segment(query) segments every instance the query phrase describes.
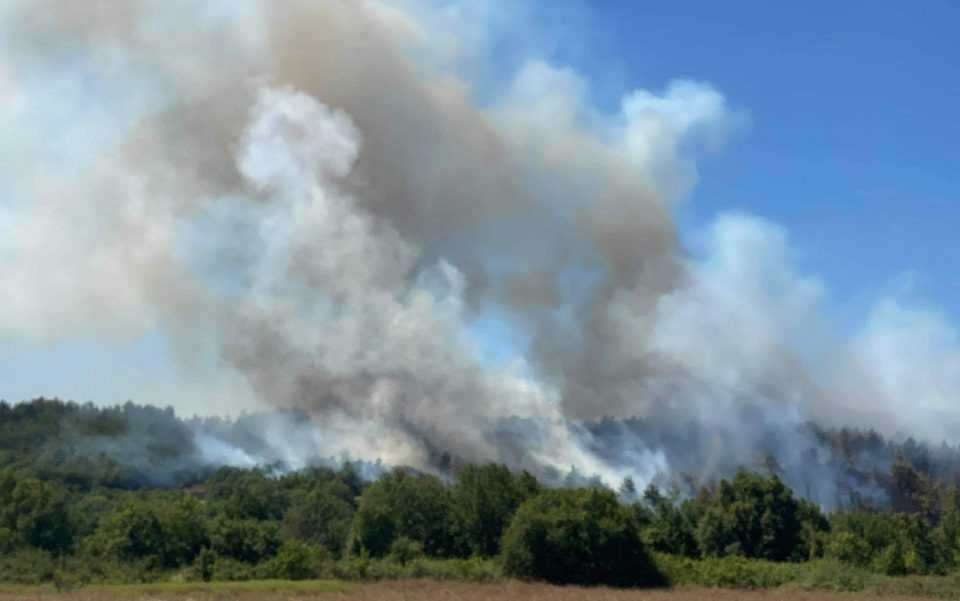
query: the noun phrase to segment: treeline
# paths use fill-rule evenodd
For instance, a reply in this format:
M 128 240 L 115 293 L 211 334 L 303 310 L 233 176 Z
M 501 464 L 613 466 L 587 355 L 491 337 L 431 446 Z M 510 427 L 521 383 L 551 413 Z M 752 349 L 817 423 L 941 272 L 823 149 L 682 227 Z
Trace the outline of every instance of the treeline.
M 960 557 L 960 504 L 955 489 L 937 513 L 849 511 L 825 516 L 816 506 L 795 496 L 777 477 L 745 472 L 699 492 L 696 497 L 678 502 L 651 486 L 631 502 L 629 482 L 619 493 L 601 487 L 546 489 L 529 473 L 514 473 L 500 465 L 467 465 L 449 482 L 411 470 L 395 469 L 367 484 L 349 464 L 339 469 L 315 468 L 277 477 L 260 470 L 222 469 L 186 489 L 129 491 L 99 487 L 86 491 L 10 469 L 0 472 L 0 580 L 20 582 L 79 579 L 108 582 L 154 580 L 172 577 L 202 580 L 295 579 L 322 577 L 363 578 L 384 565 L 394 565 L 400 574 L 430 575 L 429 566 L 459 570 L 457 577 L 480 579 L 507 576 L 567 583 L 633 586 L 666 584 L 670 557 L 700 559 L 732 557 L 796 563 L 823 558 L 886 575 L 945 574 L 957 568 Z
M 309 415 L 294 410 L 248 414 L 233 418 L 213 417 L 182 419 L 171 409 L 128 403 L 110 408 L 43 398 L 15 404 L 0 401 L 0 466 L 22 469 L 81 488 L 101 486 L 131 490 L 143 488 L 179 488 L 203 480 L 221 465 L 263 465 L 286 471 L 292 466 L 282 450 L 296 448 L 296 465 L 337 462 L 318 447 Z M 869 430 L 821 428 L 812 423 L 784 425 L 764 434 L 772 441 L 758 441 L 755 455 L 702 474 L 703 465 L 715 465 L 716 445 L 715 434 L 694 422 L 634 418 L 621 420 L 605 419 L 585 425 L 592 452 L 616 466 L 627 456 L 642 455 L 644 450 L 662 450 L 670 453 L 671 472 L 655 480 L 662 486 L 690 496 L 719 477 L 730 477 L 739 468 L 775 474 L 792 486 L 797 494 L 832 509 L 865 507 L 906 512 L 920 511 L 914 488 L 940 488 L 960 485 L 960 446 L 930 445 L 909 438 L 897 443 Z M 590 481 L 591 474 L 538 473 L 552 485 L 577 485 Z M 464 461 L 433 448 L 435 471 L 451 475 Z M 918 480 L 904 493 L 891 468 L 901 462 L 915 471 Z M 381 466 L 356 462 L 368 477 L 378 472 Z M 277 431 L 284 432 L 284 445 L 275 445 Z M 792 443 L 778 450 L 781 439 Z
M 629 479 L 615 491 L 596 485 L 561 488 L 547 486 L 528 472 L 514 472 L 501 465 L 457 465 L 447 479 L 396 467 L 371 482 L 357 463 L 290 471 L 189 466 L 175 484 L 151 484 L 108 452 L 110 439 L 123 440 L 121 448 L 141 455 L 137 469 L 190 455 L 191 439 L 177 436 L 179 420 L 169 411 L 131 406 L 108 410 L 44 401 L 0 408 L 0 582 L 123 582 L 165 579 L 226 580 L 423 576 L 482 580 L 506 576 L 569 583 L 627 586 L 658 585 L 700 573 L 702 584 L 740 582 L 728 573 L 749 574 L 742 561 L 764 566 L 835 565 L 858 573 L 935 575 L 956 571 L 960 562 L 960 495 L 956 485 L 918 468 L 899 452 L 884 478 L 893 511 L 865 505 L 829 514 L 795 494 L 775 472 L 740 471 L 730 479 L 698 486 L 692 495 L 651 485 L 640 492 Z M 750 575 L 751 582 L 779 582 L 794 570 L 763 568 L 778 577 Z M 143 436 L 141 450 L 132 449 L 131 430 Z M 86 452 L 71 455 L 71 446 Z

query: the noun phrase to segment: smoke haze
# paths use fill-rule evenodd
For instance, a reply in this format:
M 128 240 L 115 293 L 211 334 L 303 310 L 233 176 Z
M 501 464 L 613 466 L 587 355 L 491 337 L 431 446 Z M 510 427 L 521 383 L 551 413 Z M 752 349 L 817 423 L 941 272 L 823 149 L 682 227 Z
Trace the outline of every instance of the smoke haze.
M 772 453 L 793 482 L 814 482 L 835 464 L 810 462 L 806 450 L 820 446 L 803 424 L 853 425 L 941 440 L 960 434 L 954 400 L 960 388 L 960 344 L 955 327 L 935 310 L 896 293 L 884 296 L 850 335 L 833 325 L 826 285 L 800 270 L 786 230 L 749 214 L 723 213 L 692 243 L 681 245 L 674 216 L 697 181 L 697 161 L 749 125 L 749 116 L 706 82 L 675 80 L 662 90 L 629 90 L 613 112 L 597 106 L 589 80 L 566 66 L 550 64 L 532 46 L 509 80 L 482 92 L 477 88 L 495 28 L 523 25 L 521 11 L 496 3 L 470 4 L 383 1 L 165 2 L 133 0 L 121 3 L 11 2 L 0 9 L 0 124 L 5 198 L 0 206 L 0 336 L 14 344 L 51 344 L 83 336 L 122 342 L 158 332 L 172 345 L 185 374 L 212 363 L 229 383 L 200 387 L 189 410 L 206 414 L 205 396 L 221 398 L 216 410 L 238 412 L 251 404 L 304 411 L 325 451 L 436 470 L 444 452 L 464 461 L 502 461 L 546 475 L 577 471 L 615 484 L 629 475 L 643 484 L 667 473 L 713 478 Z M 209 443 L 209 460 L 243 464 L 232 449 Z M 602 418 L 639 418 L 657 428 L 614 427 Z M 279 426 L 270 438 L 279 446 L 294 444 Z M 807 495 L 824 500 L 836 495 L 807 485 Z

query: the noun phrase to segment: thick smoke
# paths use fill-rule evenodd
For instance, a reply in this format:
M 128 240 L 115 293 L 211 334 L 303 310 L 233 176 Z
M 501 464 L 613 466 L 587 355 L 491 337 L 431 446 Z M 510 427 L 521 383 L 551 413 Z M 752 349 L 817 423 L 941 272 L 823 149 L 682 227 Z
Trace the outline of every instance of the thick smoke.
M 707 479 L 773 455 L 795 483 L 835 464 L 808 460 L 818 444 L 803 426 L 807 419 L 936 437 L 955 436 L 960 426 L 950 400 L 960 388 L 960 349 L 953 328 L 933 311 L 882 298 L 860 331 L 845 337 L 830 327 L 824 285 L 796 269 L 785 231 L 774 224 L 740 213 L 720 216 L 693 252 L 682 250 L 672 216 L 697 180 L 697 155 L 714 151 L 747 120 L 708 84 L 674 80 L 662 93 L 632 90 L 613 113 L 594 107 L 588 79 L 531 53 L 505 85 L 480 91 L 471 78 L 497 28 L 515 18 L 502 9 L 362 0 L 180 3 L 131 0 L 123 3 L 14 2 L 0 12 L 0 87 L 7 200 L 0 207 L 0 335 L 19 343 L 54 342 L 81 335 L 126 340 L 159 330 L 174 346 L 187 372 L 213 354 L 262 404 L 304 410 L 331 450 L 438 470 L 446 453 L 463 461 L 497 460 L 551 475 L 576 470 L 614 483 L 628 475 L 644 482 L 682 472 Z M 641 418 L 660 427 L 612 430 L 607 418 Z M 811 498 L 832 499 L 837 491 L 809 491 Z M 212 443 L 211 457 L 231 452 Z

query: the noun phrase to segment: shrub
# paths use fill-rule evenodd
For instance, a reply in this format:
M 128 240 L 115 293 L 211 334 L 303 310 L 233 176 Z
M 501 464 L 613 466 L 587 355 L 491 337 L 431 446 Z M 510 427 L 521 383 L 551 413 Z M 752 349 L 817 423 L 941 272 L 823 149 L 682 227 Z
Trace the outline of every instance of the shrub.
M 874 562 L 874 569 L 879 572 L 891 576 L 901 576 L 907 574 L 907 566 L 903 549 L 899 541 L 895 541 L 882 551 Z
M 38 584 L 52 581 L 57 564 L 49 553 L 35 549 L 24 548 L 11 553 L 0 556 L 0 582 L 20 584 Z
M 872 551 L 868 542 L 853 532 L 845 531 L 833 532 L 829 539 L 826 548 L 826 555 L 848 564 L 863 567 L 867 566 L 870 562 Z
M 423 554 L 422 547 L 419 543 L 407 537 L 399 537 L 392 544 L 390 550 L 390 558 L 404 566 L 411 561 L 419 557 Z
M 214 567 L 217 557 L 215 552 L 208 548 L 203 548 L 194 561 L 194 576 L 198 579 L 207 582 L 212 580 L 214 572 Z
M 322 564 L 329 559 L 328 555 L 322 547 L 313 547 L 298 541 L 291 540 L 285 542 L 278 551 L 277 555 L 264 564 L 260 571 L 260 576 L 272 579 L 303 580 L 318 577 L 322 568 Z
M 641 541 L 639 529 L 630 511 L 619 503 L 613 492 L 599 489 L 549 491 L 522 503 L 503 538 L 503 563 L 506 574 L 525 579 L 541 579 L 560 584 L 601 584 L 624 586 L 659 584 L 661 580 Z
M 213 565 L 211 581 L 242 581 L 251 580 L 256 577 L 254 567 L 249 564 L 227 557 L 217 557 Z

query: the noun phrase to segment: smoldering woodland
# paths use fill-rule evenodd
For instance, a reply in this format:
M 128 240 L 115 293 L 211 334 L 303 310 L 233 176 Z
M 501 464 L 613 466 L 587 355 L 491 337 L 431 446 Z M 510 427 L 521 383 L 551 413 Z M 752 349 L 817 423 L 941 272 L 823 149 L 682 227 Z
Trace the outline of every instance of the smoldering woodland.
M 235 422 L 201 418 L 184 424 L 188 445 L 175 458 L 190 465 L 302 465 L 345 458 L 445 473 L 458 463 L 496 461 L 558 483 L 570 478 L 682 485 L 727 476 L 741 466 L 776 470 L 798 492 L 830 508 L 854 496 L 883 502 L 877 479 L 897 453 L 880 435 L 955 465 L 956 449 L 938 446 L 959 434 L 960 348 L 954 326 L 935 309 L 894 292 L 877 297 L 862 320 L 847 330 L 834 327 L 830 292 L 816 276 L 802 271 L 784 227 L 747 213 L 722 213 L 692 241 L 682 241 L 675 218 L 697 180 L 697 162 L 751 126 L 749 113 L 704 81 L 675 80 L 662 90 L 629 90 L 611 107 L 594 97 L 590 81 L 569 67 L 549 62 L 533 41 L 516 57 L 512 78 L 490 82 L 491 38 L 522 18 L 503 2 L 459 6 L 407 0 L 187 3 L 61 3 L 5 2 L 0 21 L 0 101 L 24 145 L 4 172 L 12 191 L 0 208 L 0 337 L 18 344 L 51 344 L 83 336 L 122 341 L 157 335 L 173 349 L 178 369 L 201 382 L 176 402 L 181 415 L 248 414 Z M 149 435 L 132 420 L 125 439 L 77 438 L 77 446 L 135 463 Z M 65 117 L 82 123 L 50 151 L 46 138 Z M 82 75 L 80 83 L 55 71 L 66 56 Z M 842 444 L 844 427 L 860 429 L 860 447 Z M 150 462 L 155 479 L 185 466 Z M 137 402 L 156 402 L 150 391 L 130 390 Z

